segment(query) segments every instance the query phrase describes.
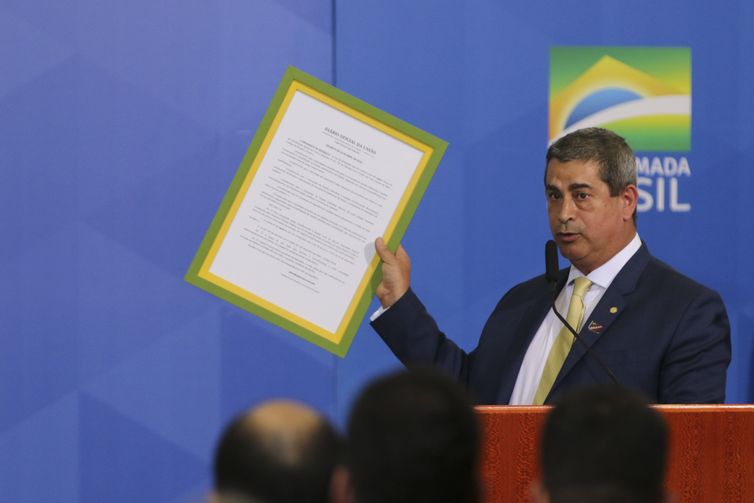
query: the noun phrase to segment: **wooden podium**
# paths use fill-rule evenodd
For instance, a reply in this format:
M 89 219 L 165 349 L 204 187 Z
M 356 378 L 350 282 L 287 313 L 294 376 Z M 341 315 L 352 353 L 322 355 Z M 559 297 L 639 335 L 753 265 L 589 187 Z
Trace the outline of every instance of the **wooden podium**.
M 754 405 L 728 405 L 710 406 L 663 405 L 656 407 L 668 422 L 670 434 L 670 449 L 668 463 L 667 486 L 676 503 L 722 502 L 727 503 L 754 503 Z M 485 488 L 485 502 L 529 502 L 530 486 L 538 476 L 538 448 L 540 431 L 549 407 L 503 406 L 481 406 L 476 408 L 483 431 L 482 461 L 481 470 Z

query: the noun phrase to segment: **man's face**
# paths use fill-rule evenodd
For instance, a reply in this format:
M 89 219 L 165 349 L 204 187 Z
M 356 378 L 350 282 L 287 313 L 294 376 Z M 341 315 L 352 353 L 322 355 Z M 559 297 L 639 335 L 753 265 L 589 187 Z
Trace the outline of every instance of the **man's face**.
M 635 232 L 632 215 L 635 208 L 638 194 L 635 185 L 630 185 L 615 197 L 611 197 L 609 187 L 599 176 L 599 165 L 593 161 L 582 161 L 576 160 L 564 162 L 553 159 L 548 163 L 545 190 L 548 203 L 548 214 L 551 231 L 561 253 L 565 257 L 584 274 L 588 274 L 605 263 L 629 243 Z

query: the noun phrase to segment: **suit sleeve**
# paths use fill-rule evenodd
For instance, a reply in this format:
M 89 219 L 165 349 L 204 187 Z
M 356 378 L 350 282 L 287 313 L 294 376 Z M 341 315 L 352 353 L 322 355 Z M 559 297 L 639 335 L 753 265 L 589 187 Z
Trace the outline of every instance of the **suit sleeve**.
M 706 289 L 702 293 L 694 298 L 687 307 L 674 335 L 669 348 L 665 355 L 660 375 L 659 392 L 659 403 L 724 403 L 725 397 L 726 373 L 731 357 L 730 326 L 726 311 L 721 298 L 716 292 Z
M 436 323 L 414 292 L 410 288 L 398 301 L 371 323 L 372 326 L 396 356 L 404 365 L 429 364 L 433 365 L 465 385 L 468 385 L 469 368 L 472 357 L 450 340 L 441 332 Z

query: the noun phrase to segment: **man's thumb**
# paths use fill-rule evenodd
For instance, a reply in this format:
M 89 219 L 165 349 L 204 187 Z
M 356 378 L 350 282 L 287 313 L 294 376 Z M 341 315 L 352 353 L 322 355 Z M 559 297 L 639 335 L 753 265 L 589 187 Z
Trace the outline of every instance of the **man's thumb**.
M 388 263 L 394 261 L 395 255 L 389 250 L 384 241 L 382 237 L 378 237 L 375 241 L 375 247 L 377 254 L 381 257 L 382 261 Z

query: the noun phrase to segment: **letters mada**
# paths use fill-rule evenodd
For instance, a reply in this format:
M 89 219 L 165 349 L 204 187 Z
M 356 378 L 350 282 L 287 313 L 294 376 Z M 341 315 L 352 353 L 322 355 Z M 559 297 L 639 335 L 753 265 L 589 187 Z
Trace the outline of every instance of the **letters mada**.
M 659 212 L 667 210 L 671 212 L 689 212 L 692 204 L 682 201 L 679 195 L 679 182 L 682 177 L 691 177 L 690 165 L 686 157 L 675 158 L 670 156 L 662 157 L 642 157 L 636 156 L 637 182 L 639 193 L 638 211 L 645 212 L 654 209 Z

